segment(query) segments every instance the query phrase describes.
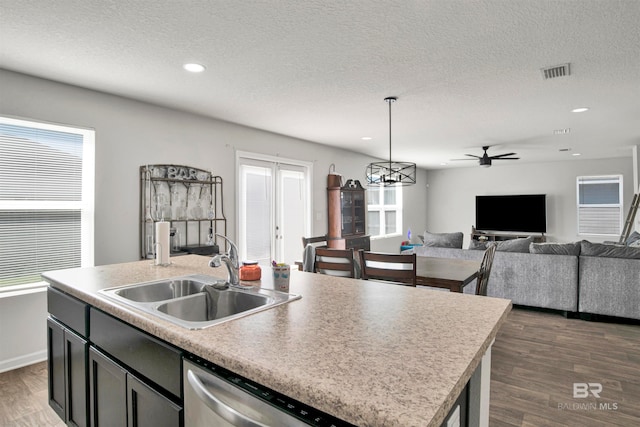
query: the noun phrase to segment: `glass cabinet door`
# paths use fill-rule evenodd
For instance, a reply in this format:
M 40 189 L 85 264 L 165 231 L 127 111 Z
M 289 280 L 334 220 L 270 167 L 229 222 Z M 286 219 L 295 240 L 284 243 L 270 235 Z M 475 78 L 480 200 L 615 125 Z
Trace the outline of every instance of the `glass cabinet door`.
M 354 234 L 365 234 L 365 207 L 364 192 L 353 192 L 353 202 Z
M 349 235 L 354 233 L 353 204 L 353 193 L 350 191 L 344 191 L 341 193 L 342 203 L 342 235 Z

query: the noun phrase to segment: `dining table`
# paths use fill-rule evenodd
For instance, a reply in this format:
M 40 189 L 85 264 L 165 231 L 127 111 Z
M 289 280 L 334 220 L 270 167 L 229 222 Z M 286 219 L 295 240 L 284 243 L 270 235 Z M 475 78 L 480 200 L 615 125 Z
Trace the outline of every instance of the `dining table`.
M 477 277 L 481 263 L 480 261 L 459 259 L 430 257 L 418 256 L 416 260 L 416 284 L 422 286 L 436 287 L 449 289 L 452 292 L 462 293 L 464 287 L 471 282 Z

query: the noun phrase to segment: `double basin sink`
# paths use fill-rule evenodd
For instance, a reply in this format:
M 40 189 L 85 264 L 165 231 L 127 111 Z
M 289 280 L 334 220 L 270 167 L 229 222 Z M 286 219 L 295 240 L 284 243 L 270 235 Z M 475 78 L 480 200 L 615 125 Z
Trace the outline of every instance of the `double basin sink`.
M 301 296 L 250 286 L 230 286 L 226 281 L 204 275 L 191 275 L 106 289 L 99 292 L 117 302 L 130 306 L 188 329 L 201 329 L 271 308 L 301 298 Z

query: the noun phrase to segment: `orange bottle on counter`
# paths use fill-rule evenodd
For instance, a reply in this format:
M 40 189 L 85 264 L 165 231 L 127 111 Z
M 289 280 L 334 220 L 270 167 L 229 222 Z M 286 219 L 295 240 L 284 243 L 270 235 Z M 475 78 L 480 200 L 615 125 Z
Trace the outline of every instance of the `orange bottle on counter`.
M 239 272 L 240 280 L 250 281 L 261 280 L 261 267 L 259 266 L 257 261 L 243 261 L 243 265 L 240 267 Z

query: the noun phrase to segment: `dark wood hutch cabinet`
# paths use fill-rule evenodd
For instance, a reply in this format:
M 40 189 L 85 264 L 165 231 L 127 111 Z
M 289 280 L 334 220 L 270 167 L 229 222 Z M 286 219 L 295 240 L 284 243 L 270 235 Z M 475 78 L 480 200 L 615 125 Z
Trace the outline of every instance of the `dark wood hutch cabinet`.
M 346 182 L 344 186 L 337 188 L 329 188 L 329 208 L 328 212 L 329 224 L 329 230 L 335 230 L 339 229 L 341 238 L 333 247 L 338 248 L 343 245 L 347 249 L 355 249 L 370 250 L 370 238 L 366 234 L 367 230 L 366 225 L 366 203 L 365 188 L 362 187 L 359 181 L 350 179 Z M 330 247 L 332 247 L 332 242 L 328 241 Z M 339 199 L 336 197 L 339 190 Z M 330 194 L 334 191 L 334 197 Z M 335 206 L 338 202 L 339 206 Z M 344 243 L 340 242 L 341 239 Z

